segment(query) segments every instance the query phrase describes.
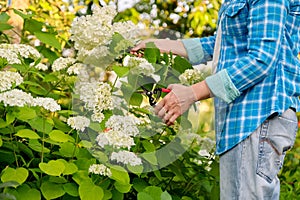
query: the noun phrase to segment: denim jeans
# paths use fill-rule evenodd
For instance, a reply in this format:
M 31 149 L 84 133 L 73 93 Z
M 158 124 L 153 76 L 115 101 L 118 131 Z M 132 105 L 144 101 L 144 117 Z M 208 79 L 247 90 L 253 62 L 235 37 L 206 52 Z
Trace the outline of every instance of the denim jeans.
M 292 147 L 294 143 L 298 127 L 297 118 L 296 113 L 291 109 L 287 109 L 282 115 L 273 117 L 268 119 L 247 138 L 232 149 L 220 156 L 220 192 L 221 200 L 238 200 L 267 199 L 278 200 L 280 192 L 280 182 L 277 175 L 282 166 L 286 151 Z

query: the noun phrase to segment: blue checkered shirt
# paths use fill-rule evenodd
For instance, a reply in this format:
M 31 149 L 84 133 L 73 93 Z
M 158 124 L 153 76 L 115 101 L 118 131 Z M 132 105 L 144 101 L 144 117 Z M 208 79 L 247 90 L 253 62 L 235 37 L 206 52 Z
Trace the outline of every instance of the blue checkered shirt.
M 216 122 L 215 126 L 216 136 L 216 154 L 221 154 L 232 148 L 237 144 L 246 138 L 265 120 L 274 113 L 280 114 L 290 107 L 292 107 L 299 111 L 300 81 L 300 62 L 297 56 L 300 51 L 300 0 L 225 0 L 220 9 L 219 14 L 219 22 L 221 29 L 221 41 L 219 58 L 216 73 L 206 79 L 208 85 L 215 97 L 215 114 Z M 183 39 L 183 43 L 186 48 L 190 62 L 194 64 L 204 63 L 212 59 L 216 35 L 203 38 Z

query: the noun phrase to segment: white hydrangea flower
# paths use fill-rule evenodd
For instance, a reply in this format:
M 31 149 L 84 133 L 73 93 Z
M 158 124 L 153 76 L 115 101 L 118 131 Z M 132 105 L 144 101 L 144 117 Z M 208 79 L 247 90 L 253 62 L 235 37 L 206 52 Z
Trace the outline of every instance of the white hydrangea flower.
M 0 102 L 4 102 L 2 103 L 6 106 L 15 106 L 22 107 L 26 105 L 30 105 L 33 103 L 33 99 L 34 99 L 31 95 L 21 90 L 17 89 L 15 89 L 1 93 L 0 94 Z
M 68 118 L 67 123 L 67 124 L 73 128 L 73 129 L 82 131 L 83 132 L 85 128 L 89 126 L 90 124 L 90 120 L 87 118 L 83 116 L 75 116 L 77 117 L 72 117 Z
M 134 74 L 144 74 L 144 75 L 152 77 L 154 80 L 158 82 L 160 80 L 160 76 L 154 74 L 155 70 L 155 69 L 152 64 L 148 62 L 145 58 L 136 57 L 132 57 L 128 55 L 123 60 L 123 66 L 125 67 L 129 67 L 131 72 Z
M 130 147 L 135 145 L 133 138 L 123 132 L 112 130 L 107 130 L 109 131 L 99 133 L 99 134 L 96 139 L 97 143 L 100 147 L 105 148 L 106 145 L 108 145 L 118 149 L 121 148 L 125 148 L 129 149 L 132 148 Z
M 33 99 L 32 106 L 38 106 L 43 107 L 43 108 L 52 112 L 54 112 L 62 109 L 61 108 L 60 106 L 54 99 L 46 97 L 37 97 Z
M 133 146 L 135 145 L 133 137 L 137 136 L 139 134 L 139 130 L 137 126 L 140 122 L 138 118 L 130 116 L 128 116 L 112 115 L 105 124 L 107 128 L 104 132 L 100 132 L 96 139 L 98 145 L 103 148 L 107 145 L 112 146 L 117 149 L 121 148 L 125 148 L 129 149 Z
M 140 31 L 138 27 L 131 21 L 126 21 L 124 22 L 118 22 L 114 23 L 113 30 L 118 33 L 122 35 L 124 38 L 130 42 L 134 42 L 134 39 L 137 38 L 138 35 Z
M 107 128 L 110 128 L 115 131 L 121 132 L 123 135 L 127 135 L 135 137 L 136 136 L 139 134 L 139 130 L 137 126 L 137 125 L 141 124 L 140 123 L 139 119 L 135 117 L 130 116 L 112 115 L 105 124 Z
M 89 169 L 89 173 L 97 174 L 99 175 L 111 177 L 112 175 L 112 173 L 110 169 L 104 165 L 102 164 L 94 164 L 90 166 Z
M 113 23 L 113 19 L 114 19 L 117 13 L 116 9 L 111 6 L 97 7 L 96 5 L 93 9 L 93 14 L 80 17 L 76 18 L 73 22 L 70 32 L 71 32 L 71 40 L 74 41 L 74 47 L 78 52 L 78 60 L 79 60 L 86 64 L 90 64 L 106 68 L 106 66 L 112 62 L 115 56 L 113 53 L 118 53 L 125 50 L 130 46 L 134 45 L 134 40 L 137 36 L 138 30 L 137 26 L 130 22 L 121 22 Z M 121 34 L 125 40 L 122 40 L 117 44 L 112 52 L 110 51 L 109 46 L 115 33 Z
M 76 63 L 74 64 L 67 69 L 67 73 L 70 75 L 75 74 L 75 75 L 79 75 L 81 72 L 83 68 L 84 70 L 85 66 L 85 65 L 81 63 Z
M 16 53 L 11 49 L 1 49 L 0 47 L 0 57 L 6 59 L 7 63 L 10 64 L 21 64 L 21 61 Z
M 190 69 L 184 70 L 186 71 L 179 76 L 179 81 L 180 79 L 181 84 L 188 85 L 192 85 L 201 81 L 205 79 L 205 73 L 200 70 L 196 68 L 194 69 Z
M 137 155 L 132 152 L 127 151 L 123 150 L 118 152 L 113 152 L 111 155 L 110 159 L 112 160 L 116 160 L 116 162 L 126 164 L 130 164 L 128 165 L 135 166 L 140 165 L 142 164 L 142 160 L 138 157 L 137 156 Z
M 52 67 L 52 69 L 54 72 L 62 70 L 68 68 L 76 62 L 76 59 L 70 57 L 64 58 L 65 57 L 61 57 L 57 59 L 53 62 Z
M 0 49 L 11 50 L 16 54 L 24 58 L 28 58 L 37 59 L 41 57 L 40 53 L 33 47 L 29 45 L 23 44 L 0 44 Z M 1 53 L 0 55 L 1 57 Z
M 80 100 L 82 100 L 85 104 L 85 108 L 88 110 L 92 110 L 93 112 L 92 116 L 91 117 L 92 121 L 101 122 L 104 118 L 104 116 L 102 112 L 105 110 L 112 110 L 113 108 L 113 103 L 111 90 L 112 90 L 110 84 L 103 82 L 96 81 L 93 81 L 89 82 L 78 82 L 76 85 L 76 91 L 75 89 L 76 94 L 79 94 Z
M 101 123 L 104 119 L 105 117 L 105 115 L 101 112 L 94 112 L 91 117 L 92 121 Z
M 17 86 L 21 84 L 23 82 L 23 78 L 18 72 L 4 71 L 0 71 L 0 92 L 7 91 L 5 90 L 12 89 L 10 88 L 14 85 Z
M 39 70 L 45 71 L 48 70 L 48 66 L 42 63 L 38 63 L 37 65 L 34 65 L 34 63 L 31 63 L 30 66 L 35 66 L 33 67 Z

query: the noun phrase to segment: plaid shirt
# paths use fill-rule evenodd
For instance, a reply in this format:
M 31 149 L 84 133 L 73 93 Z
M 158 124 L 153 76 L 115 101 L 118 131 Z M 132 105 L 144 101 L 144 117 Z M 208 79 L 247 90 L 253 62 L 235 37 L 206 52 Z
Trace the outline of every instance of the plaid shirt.
M 300 0 L 225 0 L 219 12 L 219 23 L 221 27 L 221 43 L 218 64 L 216 73 L 206 79 L 209 86 L 215 96 L 216 138 L 217 145 L 216 153 L 220 154 L 232 148 L 237 144 L 249 136 L 257 127 L 273 113 L 281 114 L 291 106 L 299 111 L 300 81 L 300 62 L 297 56 L 300 51 Z M 212 59 L 216 35 L 210 37 L 182 40 L 185 46 L 191 63 L 195 64 L 204 63 Z

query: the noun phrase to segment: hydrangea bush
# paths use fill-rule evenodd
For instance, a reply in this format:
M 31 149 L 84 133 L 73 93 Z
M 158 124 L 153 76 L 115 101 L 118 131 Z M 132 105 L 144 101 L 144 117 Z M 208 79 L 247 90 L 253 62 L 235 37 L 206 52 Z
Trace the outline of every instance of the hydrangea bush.
M 194 80 L 201 81 L 207 74 L 194 68 L 183 58 L 169 54 L 161 54 L 152 42 L 146 45 L 143 58 L 134 57 L 127 52 L 139 39 L 139 30 L 131 21 L 114 22 L 116 11 L 111 6 L 93 8 L 93 14 L 77 18 L 72 25 L 70 38 L 76 51 L 76 57 L 53 56 L 54 49 L 59 50 L 52 36 L 51 42 L 44 43 L 42 48 L 36 48 L 26 44 L 0 44 L 0 51 L 0 114 L 0 136 L 1 196 L 10 199 L 117 199 L 191 199 L 212 197 L 218 192 L 217 163 L 213 155 L 213 143 L 207 138 L 201 137 L 202 129 L 190 121 L 198 112 L 198 104 L 177 120 L 175 126 L 167 127 L 153 114 L 153 110 L 142 90 L 142 86 L 150 90 L 173 83 L 193 84 Z M 33 16 L 16 12 L 28 22 Z

